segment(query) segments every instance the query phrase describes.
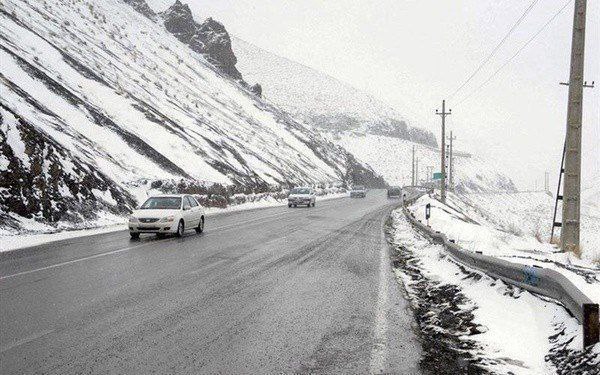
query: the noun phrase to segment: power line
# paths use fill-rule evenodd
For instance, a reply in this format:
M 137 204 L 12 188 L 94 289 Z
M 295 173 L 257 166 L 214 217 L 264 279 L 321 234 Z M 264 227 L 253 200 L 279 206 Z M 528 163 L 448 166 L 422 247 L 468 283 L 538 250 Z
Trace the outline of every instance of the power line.
M 569 0 L 538 30 L 514 55 L 513 55 L 503 64 L 495 71 L 494 71 L 490 77 L 460 101 L 455 106 L 457 107 L 471 97 L 474 93 L 478 91 L 488 83 L 504 68 L 522 52 L 546 27 L 558 17 L 562 12 L 573 0 Z
M 484 59 L 470 76 L 451 94 L 449 95 L 449 99 L 452 99 L 462 88 L 466 86 L 477 73 L 487 64 L 513 32 L 520 24 L 524 20 L 527 15 L 536 4 L 539 0 L 534 0 L 525 10 L 523 14 L 519 18 L 502 39 L 494 48 L 490 54 Z

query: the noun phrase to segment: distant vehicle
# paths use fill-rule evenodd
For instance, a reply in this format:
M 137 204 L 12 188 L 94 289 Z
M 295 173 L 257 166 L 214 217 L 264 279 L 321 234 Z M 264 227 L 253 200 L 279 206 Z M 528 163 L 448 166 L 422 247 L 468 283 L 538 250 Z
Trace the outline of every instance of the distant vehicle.
M 400 198 L 402 195 L 402 190 L 401 188 L 396 186 L 392 186 L 387 189 L 387 197 L 390 198 Z
M 316 196 L 315 192 L 312 188 L 308 187 L 296 187 L 298 188 L 293 188 L 290 192 L 288 196 L 288 207 L 296 207 L 299 205 L 305 205 L 308 207 L 314 207 L 316 202 Z
M 365 187 L 361 185 L 356 185 L 358 186 L 354 186 L 350 192 L 350 197 L 352 198 L 356 197 L 365 198 L 367 193 L 367 191 Z
M 205 213 L 203 208 L 194 197 L 187 195 L 157 195 L 149 198 L 141 205 L 139 209 L 135 210 L 129 218 L 129 229 L 131 238 L 135 239 L 139 238 L 141 233 L 155 233 L 158 237 L 163 237 L 167 234 L 174 234 L 179 237 L 183 236 L 185 231 L 191 229 L 195 229 L 197 233 L 201 233 L 204 229 L 205 219 Z

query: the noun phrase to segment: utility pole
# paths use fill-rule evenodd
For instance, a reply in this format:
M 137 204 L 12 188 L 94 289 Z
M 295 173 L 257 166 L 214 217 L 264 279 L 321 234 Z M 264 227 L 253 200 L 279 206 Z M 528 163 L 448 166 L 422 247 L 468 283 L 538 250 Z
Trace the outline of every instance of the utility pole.
M 411 182 L 411 186 L 415 186 L 415 145 L 413 145 L 412 152 L 412 169 Z
M 440 183 L 441 197 L 441 202 L 445 204 L 446 200 L 446 181 L 445 160 L 446 156 L 445 131 L 445 117 L 451 114 L 451 109 L 446 113 L 445 106 L 445 99 L 442 102 L 442 110 L 440 113 L 436 108 L 436 114 L 441 116 L 442 120 L 442 130 L 441 139 L 442 143 L 441 148 L 441 179 Z
M 419 160 L 417 157 L 415 163 L 415 186 L 419 185 L 419 171 L 418 166 Z
M 451 130 L 450 132 L 450 137 L 447 139 L 450 141 L 449 154 L 450 154 L 449 161 L 449 183 L 448 185 L 450 190 L 454 191 L 454 168 L 453 147 L 453 141 L 457 138 L 453 136 L 453 132 Z
M 575 4 L 572 37 L 570 69 L 566 135 L 562 217 L 561 246 L 562 251 L 571 251 L 578 254 L 580 250 L 580 206 L 581 172 L 582 114 L 584 55 L 586 12 L 586 0 L 575 0 Z

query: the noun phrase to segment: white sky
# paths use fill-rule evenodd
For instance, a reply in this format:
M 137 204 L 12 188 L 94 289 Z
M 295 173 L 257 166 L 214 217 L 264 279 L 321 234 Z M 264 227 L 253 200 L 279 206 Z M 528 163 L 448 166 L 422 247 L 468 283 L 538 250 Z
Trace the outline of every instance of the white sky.
M 439 134 L 440 118 L 433 113 L 447 96 L 458 87 L 500 40 L 529 5 L 532 0 L 379 0 L 375 1 L 273 0 L 186 0 L 199 17 L 211 16 L 224 24 L 229 32 L 262 48 L 317 69 L 367 92 L 391 105 L 413 121 Z M 567 87 L 558 85 L 559 81 L 568 81 L 573 7 L 572 3 L 511 63 L 486 86 L 461 105 L 456 104 L 511 56 L 564 4 L 566 0 L 540 0 L 492 60 L 469 85 L 447 103 L 454 111 L 448 122 L 457 137 L 457 148 L 501 161 L 521 188 L 527 188 L 542 184 L 544 170 L 550 171 L 554 185 L 559 166 L 565 127 Z M 584 93 L 584 180 L 600 181 L 600 86 L 594 89 L 586 89 Z M 588 0 L 585 79 L 600 81 L 600 3 Z M 151 0 L 169 5 L 173 0 Z

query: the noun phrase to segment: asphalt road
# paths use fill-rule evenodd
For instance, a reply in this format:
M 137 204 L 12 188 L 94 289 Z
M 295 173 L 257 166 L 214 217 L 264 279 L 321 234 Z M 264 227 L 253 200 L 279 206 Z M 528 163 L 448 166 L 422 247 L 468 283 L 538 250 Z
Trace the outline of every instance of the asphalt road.
M 414 321 L 391 270 L 387 246 L 383 234 L 383 224 L 390 211 L 399 201 L 387 200 L 383 191 L 371 191 L 365 199 L 338 199 L 318 202 L 315 208 L 271 208 L 218 215 L 207 218 L 205 234 L 190 232 L 182 238 L 157 239 L 153 236 L 144 236 L 138 241 L 131 241 L 126 231 L 71 239 L 0 255 L 0 373 L 5 374 L 38 373 L 70 374 L 93 373 L 381 373 L 419 373 L 420 346 L 413 331 Z

